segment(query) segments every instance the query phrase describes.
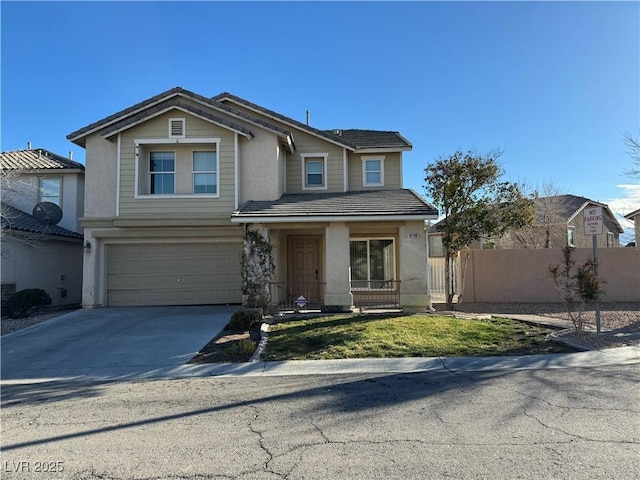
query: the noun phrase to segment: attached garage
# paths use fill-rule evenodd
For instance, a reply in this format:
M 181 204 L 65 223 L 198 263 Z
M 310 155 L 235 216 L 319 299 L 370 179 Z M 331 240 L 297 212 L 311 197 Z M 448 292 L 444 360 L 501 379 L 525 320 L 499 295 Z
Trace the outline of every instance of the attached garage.
M 161 244 L 109 245 L 107 251 L 108 273 L 107 299 L 109 306 L 191 305 L 241 303 L 241 293 L 240 256 L 242 247 L 241 243 L 198 243 L 194 244 Z

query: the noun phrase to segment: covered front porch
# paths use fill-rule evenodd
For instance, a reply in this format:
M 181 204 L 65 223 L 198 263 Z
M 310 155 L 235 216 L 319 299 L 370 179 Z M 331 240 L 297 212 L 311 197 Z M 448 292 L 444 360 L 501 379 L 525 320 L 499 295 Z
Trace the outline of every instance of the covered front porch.
M 400 308 L 411 311 L 426 311 L 430 305 L 427 284 L 427 256 L 425 220 L 436 216 L 434 209 L 412 191 L 403 190 L 378 192 L 352 192 L 339 194 L 285 195 L 274 202 L 249 202 L 234 214 L 233 220 L 259 232 L 271 244 L 274 272 L 268 286 L 269 302 L 272 308 L 291 309 L 307 308 L 315 308 L 330 311 L 349 311 L 353 308 Z

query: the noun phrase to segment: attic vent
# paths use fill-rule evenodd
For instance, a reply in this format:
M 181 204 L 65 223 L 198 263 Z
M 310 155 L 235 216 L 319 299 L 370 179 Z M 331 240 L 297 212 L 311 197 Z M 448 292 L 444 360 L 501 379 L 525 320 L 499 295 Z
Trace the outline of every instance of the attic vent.
M 181 138 L 185 137 L 185 118 L 173 118 L 169 120 L 169 138 Z

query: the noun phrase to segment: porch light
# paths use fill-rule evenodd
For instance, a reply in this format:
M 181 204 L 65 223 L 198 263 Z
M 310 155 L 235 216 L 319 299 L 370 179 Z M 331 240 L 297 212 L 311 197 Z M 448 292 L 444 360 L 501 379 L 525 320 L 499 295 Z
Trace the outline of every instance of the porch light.
M 86 253 L 90 253 L 91 249 L 91 243 L 88 241 L 86 241 L 84 245 L 84 252 Z

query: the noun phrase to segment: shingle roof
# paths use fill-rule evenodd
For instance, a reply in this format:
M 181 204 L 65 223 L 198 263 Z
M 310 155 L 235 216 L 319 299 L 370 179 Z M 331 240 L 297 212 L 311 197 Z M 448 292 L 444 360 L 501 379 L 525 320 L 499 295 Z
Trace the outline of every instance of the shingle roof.
M 79 163 L 51 152 L 45 149 L 40 148 L 38 149 L 30 149 L 7 152 L 0 153 L 0 167 L 4 170 L 35 170 L 58 169 L 77 169 L 84 170 L 85 166 Z
M 12 230 L 43 235 L 48 235 L 72 238 L 82 239 L 83 235 L 66 229 L 56 225 L 46 225 L 39 222 L 31 215 L 20 210 L 3 202 L 1 205 L 2 212 L 1 219 L 2 231 Z
M 212 99 L 219 102 L 227 99 L 239 104 L 241 104 L 300 129 L 322 137 L 333 142 L 355 149 L 374 148 L 404 148 L 408 149 L 412 148 L 412 144 L 397 132 L 391 131 L 363 130 L 352 129 L 344 130 L 320 130 L 274 111 L 266 108 L 227 92 L 224 92 L 212 98 Z
M 640 214 L 640 209 L 637 209 L 625 215 L 625 218 L 634 222 L 635 216 Z
M 421 218 L 430 217 L 434 219 L 437 215 L 437 210 L 413 191 L 408 189 L 399 190 L 385 190 L 354 192 L 298 194 L 286 194 L 274 201 L 250 201 L 246 203 L 231 216 L 238 219 L 249 217 L 269 219 L 274 218 L 293 220 L 308 217 L 362 217 L 381 220 L 385 217 L 396 216 L 415 216 Z

